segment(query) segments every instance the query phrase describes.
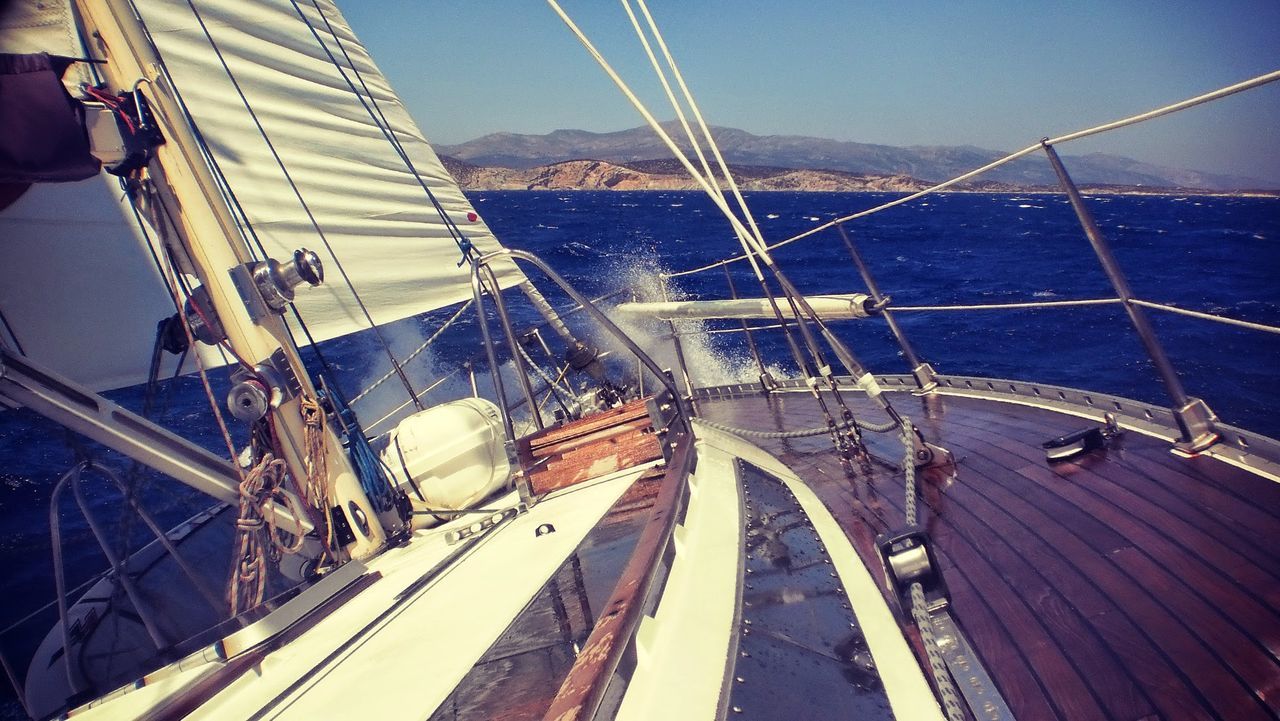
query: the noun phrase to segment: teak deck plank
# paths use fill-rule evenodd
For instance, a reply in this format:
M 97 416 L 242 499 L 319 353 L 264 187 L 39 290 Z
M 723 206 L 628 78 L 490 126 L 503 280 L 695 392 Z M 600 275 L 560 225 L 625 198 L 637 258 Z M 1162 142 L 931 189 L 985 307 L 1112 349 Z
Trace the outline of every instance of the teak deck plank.
M 1272 607 L 1272 611 L 1259 610 L 1255 604 L 1246 604 L 1251 613 L 1256 611 L 1280 626 L 1280 612 L 1274 609 L 1280 588 L 1277 578 L 1212 538 L 1201 528 L 1187 522 L 1117 483 L 1119 474 L 1111 474 L 1107 463 L 1107 478 L 1093 470 L 1103 458 L 1096 456 L 1081 464 L 1061 464 L 1058 469 L 1045 468 L 1008 440 L 987 438 L 987 442 L 1012 453 L 1025 462 L 1018 472 L 1052 488 L 1062 497 L 1115 528 L 1127 527 L 1129 540 L 1146 539 L 1145 547 L 1167 560 L 1171 567 L 1180 567 L 1188 573 L 1216 575 L 1216 584 L 1207 582 L 1200 587 L 1213 592 L 1221 583 L 1236 584 L 1247 598 L 1258 594 L 1255 589 L 1269 589 L 1272 595 L 1270 599 L 1259 599 Z M 979 433 L 980 429 L 970 427 L 969 434 Z
M 644 400 L 637 400 L 599 415 L 546 429 L 518 441 L 518 451 L 522 466 L 526 469 L 534 494 L 543 494 L 662 457 L 662 451 L 648 415 Z
M 1280 577 L 1280 558 L 1251 539 L 1280 537 L 1280 519 L 1274 519 L 1238 499 L 1223 493 L 1218 487 L 1160 466 L 1145 464 L 1127 448 L 1130 435 L 1126 434 L 1116 441 L 1104 460 L 1095 456 L 1076 463 L 1062 463 L 1054 472 L 1098 488 L 1099 494 L 1109 494 L 1118 506 L 1134 508 L 1131 502 L 1148 509 L 1159 508 L 1156 512 L 1173 514 L 1191 530 L 1179 535 L 1188 543 L 1195 545 L 1198 538 L 1208 548 L 1222 545 L 1260 571 L 1270 574 L 1273 581 Z M 1030 420 L 1024 429 L 1012 426 L 1006 421 L 985 416 L 983 426 L 968 420 L 956 423 L 974 430 L 998 429 L 1004 434 L 1023 433 L 1034 428 L 1043 429 L 1043 434 L 1020 435 L 1018 439 L 1048 438 L 1053 429 Z M 1002 445 L 1032 463 L 1041 461 L 1038 448 L 1029 449 L 1024 445 L 1016 449 Z M 1166 483 L 1156 482 L 1148 470 L 1165 475 Z M 1098 475 L 1093 469 L 1105 463 L 1106 476 Z M 1223 564 L 1234 569 L 1238 561 L 1228 560 Z M 1205 535 L 1213 537 L 1207 542 Z
M 1066 464 L 1048 465 L 1040 442 L 1091 425 L 1084 419 L 1026 406 L 954 397 L 933 398 L 920 405 L 902 393 L 890 397 L 932 441 L 953 451 L 958 461 L 954 479 L 940 479 L 935 471 L 920 475 L 920 519 L 933 536 L 953 597 L 953 612 L 1017 718 L 1192 719 L 1267 719 L 1280 710 L 1280 485 L 1210 458 L 1179 459 L 1160 441 L 1129 431 L 1107 448 Z M 760 442 L 807 481 L 832 512 L 874 574 L 879 575 L 874 535 L 902 524 L 902 474 L 893 469 L 903 454 L 897 437 L 866 435 L 867 445 L 879 460 L 869 477 L 845 475 L 826 437 Z M 698 401 L 701 415 L 738 426 L 774 430 L 820 426 L 826 421 L 810 397 L 789 393 Z M 845 395 L 854 414 L 880 420 L 864 397 Z
M 1158 566 L 1150 564 L 1137 568 L 1136 559 L 1151 552 L 1169 561 L 1169 546 L 1150 530 L 1113 507 L 1068 484 L 1064 484 L 1049 471 L 1032 465 L 1016 470 L 1016 475 L 1051 492 L 1080 504 L 1082 509 L 1095 512 L 1114 527 L 1124 528 L 1136 545 L 1118 549 L 1106 557 L 1113 563 L 1118 556 L 1135 559 L 1124 574 L 1110 574 L 1103 580 L 1108 590 L 1117 601 L 1136 612 L 1135 624 L 1147 632 L 1191 681 L 1216 706 L 1224 718 L 1266 718 L 1250 715 L 1254 708 L 1236 676 L 1211 654 L 1208 644 L 1214 635 L 1201 627 L 1207 625 L 1205 618 L 1193 616 L 1196 624 L 1187 624 L 1186 617 L 1169 610 L 1170 598 L 1163 594 L 1154 594 L 1149 591 L 1165 580 Z M 1092 565 L 1097 573 L 1096 565 L 1086 556 L 1072 556 L 1073 562 Z M 1217 585 L 1220 579 L 1200 577 L 1200 587 Z M 1185 599 L 1195 594 L 1188 586 L 1177 589 Z M 972 441 L 965 448 L 977 451 L 983 450 L 980 442 Z M 1195 635 L 1190 629 L 1194 625 L 1201 632 Z M 956 434 L 951 438 L 964 437 Z

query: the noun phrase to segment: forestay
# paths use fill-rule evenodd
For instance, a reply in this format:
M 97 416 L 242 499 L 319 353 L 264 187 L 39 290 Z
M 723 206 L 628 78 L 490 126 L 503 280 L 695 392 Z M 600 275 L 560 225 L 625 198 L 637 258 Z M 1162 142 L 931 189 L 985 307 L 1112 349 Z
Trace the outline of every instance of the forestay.
M 379 325 L 470 298 L 470 275 L 454 237 L 458 232 L 482 251 L 499 248 L 498 242 L 459 189 L 339 11 L 330 1 L 272 0 L 247 6 L 234 0 L 205 0 L 193 6 L 179 0 L 139 0 L 136 5 L 198 127 L 257 238 L 271 257 L 285 260 L 300 246 L 317 251 L 326 267 L 326 284 L 299 292 L 297 304 L 316 340 L 324 340 L 369 328 L 355 293 Z M 93 388 L 110 388 L 144 380 L 158 320 L 174 312 L 128 208 L 110 179 L 55 187 L 34 187 L 0 215 L 0 310 L 9 328 L 3 335 L 33 357 Z M 26 28 L 0 32 L 0 52 L 45 51 L 79 57 L 95 54 L 73 45 L 32 47 Z M 508 262 L 494 267 L 504 288 L 519 283 L 524 277 Z M 456 227 L 454 233 L 431 201 L 432 195 Z

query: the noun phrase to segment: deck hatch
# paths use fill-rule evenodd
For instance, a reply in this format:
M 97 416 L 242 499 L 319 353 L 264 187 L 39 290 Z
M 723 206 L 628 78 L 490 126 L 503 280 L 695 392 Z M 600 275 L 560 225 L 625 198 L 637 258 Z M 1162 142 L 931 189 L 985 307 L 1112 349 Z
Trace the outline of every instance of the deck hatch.
M 771 719 L 823 718 L 839 708 L 841 717 L 864 719 L 894 719 L 883 685 L 864 636 L 818 534 L 791 491 L 780 480 L 752 465 L 739 461 L 745 504 L 745 554 L 738 650 L 730 681 L 727 719 Z

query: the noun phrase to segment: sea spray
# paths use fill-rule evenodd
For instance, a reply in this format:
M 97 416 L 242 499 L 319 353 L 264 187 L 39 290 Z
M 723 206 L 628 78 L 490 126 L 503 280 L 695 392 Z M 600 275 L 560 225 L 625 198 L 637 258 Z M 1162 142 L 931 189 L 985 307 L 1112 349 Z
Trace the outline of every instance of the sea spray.
M 608 316 L 663 368 L 671 368 L 680 382 L 680 366 L 672 336 L 673 327 L 677 335 L 691 383 L 695 388 L 735 383 L 755 382 L 759 380 L 759 368 L 741 343 L 730 343 L 708 333 L 709 323 L 698 320 L 684 320 L 669 322 L 656 319 L 638 318 L 630 314 L 617 313 L 609 309 Z M 664 270 L 653 257 L 627 257 L 614 264 L 614 274 L 629 293 L 619 297 L 618 301 L 656 302 L 668 300 L 687 300 L 695 298 L 664 274 Z M 607 344 L 609 348 L 625 353 L 620 344 Z M 770 367 L 770 372 L 777 375 L 781 370 Z

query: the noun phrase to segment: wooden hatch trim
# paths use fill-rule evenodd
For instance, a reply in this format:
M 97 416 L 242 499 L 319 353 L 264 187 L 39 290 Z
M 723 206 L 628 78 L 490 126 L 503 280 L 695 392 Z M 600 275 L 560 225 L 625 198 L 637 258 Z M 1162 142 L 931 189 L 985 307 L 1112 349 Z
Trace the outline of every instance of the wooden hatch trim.
M 545 721 L 576 721 L 594 718 L 610 683 L 625 653 L 634 641 L 634 635 L 647 608 L 645 602 L 658 575 L 664 553 L 668 546 L 684 499 L 688 476 L 695 456 L 690 435 L 673 431 L 670 438 L 674 448 L 648 521 L 622 574 L 591 633 L 544 716 Z

